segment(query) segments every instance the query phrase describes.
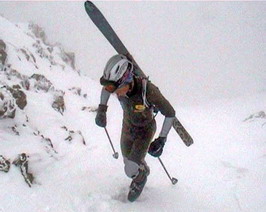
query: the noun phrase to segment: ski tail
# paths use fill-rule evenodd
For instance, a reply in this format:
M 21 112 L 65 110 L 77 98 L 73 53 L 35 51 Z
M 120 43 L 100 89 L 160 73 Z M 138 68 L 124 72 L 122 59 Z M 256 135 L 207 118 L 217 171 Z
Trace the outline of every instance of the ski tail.
M 173 125 L 173 127 L 180 137 L 186 146 L 189 146 L 193 144 L 194 143 L 193 139 L 190 135 L 186 130 L 184 127 L 176 117 L 175 117 Z

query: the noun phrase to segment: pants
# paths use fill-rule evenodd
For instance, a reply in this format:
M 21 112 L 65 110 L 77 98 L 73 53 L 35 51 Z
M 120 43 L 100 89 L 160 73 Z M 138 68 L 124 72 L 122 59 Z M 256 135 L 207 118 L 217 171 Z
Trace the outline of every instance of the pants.
M 122 132 L 121 137 L 121 149 L 124 160 L 125 168 L 125 172 L 128 177 L 133 178 L 138 175 L 139 169 L 146 169 L 149 173 L 149 168 L 145 161 L 145 157 L 147 153 L 150 144 L 152 140 L 156 130 L 156 123 L 154 119 L 149 125 L 143 127 L 139 127 L 123 122 Z

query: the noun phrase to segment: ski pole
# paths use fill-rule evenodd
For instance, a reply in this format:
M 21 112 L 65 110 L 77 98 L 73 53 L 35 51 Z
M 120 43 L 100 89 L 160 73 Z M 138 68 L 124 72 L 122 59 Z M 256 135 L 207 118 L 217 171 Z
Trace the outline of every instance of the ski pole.
M 111 146 L 114 153 L 113 156 L 115 159 L 118 159 L 119 155 L 118 156 L 118 152 L 115 151 L 114 147 L 108 132 L 106 128 L 107 127 L 104 127 L 105 131 Z
M 161 164 L 163 168 L 170 180 L 173 185 L 174 185 L 179 181 L 175 178 L 173 177 L 171 177 L 163 163 L 161 159 L 160 158 L 159 156 L 158 159 Z

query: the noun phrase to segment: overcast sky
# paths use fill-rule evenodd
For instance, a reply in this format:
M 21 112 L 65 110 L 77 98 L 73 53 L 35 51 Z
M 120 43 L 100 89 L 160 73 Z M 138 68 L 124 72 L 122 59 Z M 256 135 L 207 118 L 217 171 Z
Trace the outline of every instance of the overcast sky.
M 222 97 L 232 97 L 266 91 L 266 2 L 261 2 L 96 2 L 95 4 L 99 7 L 124 43 L 144 71 L 150 78 L 174 104 L 185 104 L 193 102 L 199 103 Z M 92 79 L 99 80 L 106 62 L 115 52 L 89 19 L 84 10 L 83 2 L 4 2 L 0 1 L 0 13 L 13 22 L 21 22 L 32 21 L 43 27 L 47 33 L 48 41 L 53 42 L 60 42 L 65 46 L 67 51 L 75 52 L 77 67 L 92 77 Z

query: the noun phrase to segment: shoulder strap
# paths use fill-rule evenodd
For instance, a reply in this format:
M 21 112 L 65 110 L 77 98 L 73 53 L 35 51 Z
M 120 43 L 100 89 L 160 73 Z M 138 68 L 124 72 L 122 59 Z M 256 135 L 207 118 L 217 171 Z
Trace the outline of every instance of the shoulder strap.
M 141 77 L 142 83 L 142 93 L 143 103 L 145 106 L 153 109 L 154 117 L 154 119 L 157 115 L 159 111 L 158 108 L 157 108 L 153 105 L 149 103 L 146 96 L 147 92 L 147 84 L 149 80 L 148 77 Z
M 142 93 L 143 103 L 146 107 L 150 107 L 151 106 L 147 99 L 146 95 L 147 93 L 147 88 L 148 78 L 144 77 L 141 78 L 142 82 Z

